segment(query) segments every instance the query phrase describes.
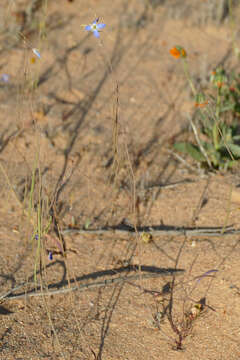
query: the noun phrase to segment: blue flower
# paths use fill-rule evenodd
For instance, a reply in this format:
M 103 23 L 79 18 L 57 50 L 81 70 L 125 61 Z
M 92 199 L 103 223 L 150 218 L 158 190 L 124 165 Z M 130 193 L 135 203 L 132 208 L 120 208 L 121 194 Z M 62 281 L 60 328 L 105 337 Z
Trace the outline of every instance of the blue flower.
M 53 260 L 53 255 L 51 251 L 50 251 L 48 255 L 48 257 L 50 261 Z
M 97 18 L 92 24 L 85 26 L 85 30 L 90 31 L 92 31 L 95 37 L 99 38 L 100 34 L 99 35 L 99 30 L 103 29 L 103 28 L 107 25 L 102 23 L 98 24 L 99 18 Z
M 41 58 L 40 51 L 39 53 L 38 49 L 34 48 L 32 48 L 33 53 L 40 59 Z
M 9 75 L 7 74 L 3 74 L 0 76 L 0 80 L 3 82 L 7 83 L 9 80 Z

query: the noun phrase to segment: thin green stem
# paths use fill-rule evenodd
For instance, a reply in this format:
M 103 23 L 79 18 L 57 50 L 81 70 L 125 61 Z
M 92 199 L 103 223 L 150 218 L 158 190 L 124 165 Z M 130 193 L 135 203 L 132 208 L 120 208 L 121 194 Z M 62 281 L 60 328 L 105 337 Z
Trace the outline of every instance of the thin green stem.
M 192 91 L 193 95 L 196 96 L 197 92 L 194 85 L 189 72 L 188 68 L 188 64 L 185 58 L 181 59 L 183 60 L 182 62 L 185 75 L 188 81 Z
M 216 114 L 216 119 L 214 122 L 212 130 L 212 134 L 214 146 L 217 151 L 219 147 L 219 125 L 220 117 L 221 99 L 221 89 L 222 88 L 218 87 L 217 96 L 216 111 L 215 116 Z

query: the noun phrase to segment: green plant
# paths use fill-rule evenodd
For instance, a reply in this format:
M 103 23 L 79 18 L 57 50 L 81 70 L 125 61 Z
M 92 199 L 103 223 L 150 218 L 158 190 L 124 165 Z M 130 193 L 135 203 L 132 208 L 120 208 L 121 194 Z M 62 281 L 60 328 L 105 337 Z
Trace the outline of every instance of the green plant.
M 240 113 L 240 103 L 239 99 L 240 91 L 240 74 L 232 73 L 228 75 L 223 68 L 219 67 L 212 74 L 210 78 L 210 83 L 211 87 L 210 92 L 207 97 L 204 93 L 197 93 L 195 96 L 195 107 L 197 108 L 193 118 L 190 122 L 195 138 L 195 142 L 176 142 L 173 147 L 179 151 L 188 154 L 195 160 L 201 163 L 201 166 L 216 169 L 227 169 L 233 167 L 240 158 L 240 130 L 238 124 L 238 120 Z

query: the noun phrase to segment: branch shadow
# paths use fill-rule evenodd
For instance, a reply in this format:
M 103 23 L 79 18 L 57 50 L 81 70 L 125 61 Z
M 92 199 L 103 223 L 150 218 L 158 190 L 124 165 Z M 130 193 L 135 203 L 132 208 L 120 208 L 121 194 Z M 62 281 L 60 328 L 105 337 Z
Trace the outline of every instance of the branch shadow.
M 50 268 L 55 266 L 57 263 L 63 270 L 62 277 L 60 281 L 55 283 L 49 284 L 47 288 L 49 290 L 57 290 L 62 288 L 65 286 L 72 284 L 81 283 L 82 281 L 91 280 L 108 276 L 113 277 L 122 273 L 137 272 L 141 271 L 141 273 L 145 273 L 154 274 L 161 276 L 169 275 L 170 277 L 174 273 L 182 273 L 186 270 L 182 269 L 168 268 L 162 268 L 153 266 L 143 265 L 140 267 L 136 265 L 132 265 L 124 266 L 117 268 L 110 269 L 99 271 L 94 272 L 84 275 L 69 279 L 66 278 L 67 272 L 66 266 L 64 261 L 57 260 L 47 265 L 46 268 Z M 41 286 L 34 286 L 33 289 L 22 292 L 15 294 L 18 296 L 25 295 L 29 295 L 41 290 Z M 22 283 L 19 286 L 9 291 L 5 299 L 12 298 L 11 294 L 20 287 L 22 287 Z M 28 281 L 29 285 L 35 279 L 33 274 Z M 39 271 L 36 273 L 39 274 Z

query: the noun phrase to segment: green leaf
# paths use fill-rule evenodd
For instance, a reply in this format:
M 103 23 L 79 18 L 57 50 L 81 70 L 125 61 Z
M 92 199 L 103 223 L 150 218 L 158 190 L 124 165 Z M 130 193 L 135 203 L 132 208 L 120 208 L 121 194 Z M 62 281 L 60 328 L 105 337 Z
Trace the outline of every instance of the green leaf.
M 239 146 L 235 144 L 228 144 L 228 147 L 232 153 L 235 157 L 240 158 L 240 146 Z
M 236 135 L 232 137 L 234 138 L 232 139 L 236 140 L 240 140 L 240 135 Z
M 203 147 L 207 153 L 207 154 L 211 153 L 215 153 L 216 151 L 216 150 L 213 144 L 203 141 L 202 144 Z
M 87 219 L 84 226 L 85 229 L 88 229 L 91 224 L 91 220 L 89 219 Z
M 207 160 L 205 158 L 197 146 L 193 144 L 185 142 L 178 142 L 180 143 L 175 143 L 174 146 L 175 149 L 181 152 L 186 153 L 189 155 L 194 159 L 200 162 L 203 162 Z
M 220 113 L 227 112 L 225 111 L 233 110 L 235 106 L 234 104 L 225 104 L 227 105 L 222 106 L 220 110 Z

